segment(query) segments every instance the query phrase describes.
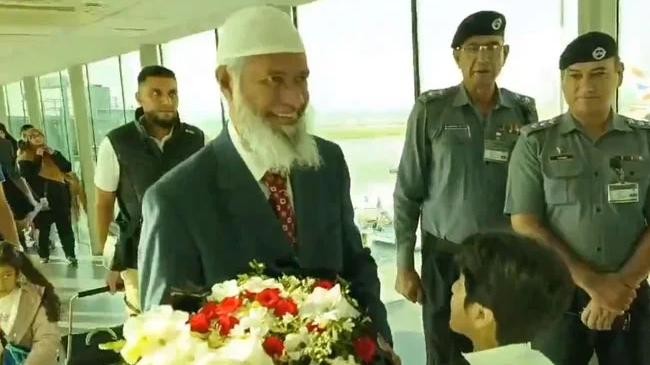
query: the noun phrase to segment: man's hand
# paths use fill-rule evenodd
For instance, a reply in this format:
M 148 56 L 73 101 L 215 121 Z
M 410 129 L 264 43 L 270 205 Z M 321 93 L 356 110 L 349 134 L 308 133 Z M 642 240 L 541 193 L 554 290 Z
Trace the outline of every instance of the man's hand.
M 39 156 L 43 156 L 44 152 L 45 152 L 45 148 L 41 147 L 39 149 L 38 147 L 35 153 Z
M 584 272 L 576 284 L 580 287 L 585 290 L 592 300 L 605 309 L 620 315 L 627 311 L 636 297 L 636 292 L 639 286 L 626 282 L 625 278 L 617 273 L 600 274 L 593 272 Z
M 107 276 L 106 280 L 106 284 L 109 286 L 111 295 L 112 294 L 114 294 L 119 290 L 124 287 L 123 279 L 121 277 L 121 272 L 117 271 L 110 271 Z
M 396 354 L 390 345 L 386 342 L 382 336 L 378 336 L 377 341 L 379 348 L 385 352 L 390 356 L 390 360 L 393 365 L 401 365 L 401 361 L 400 357 Z
M 46 147 L 45 150 L 48 154 L 53 155 L 55 153 L 54 149 L 50 148 L 51 147 Z
M 614 322 L 618 315 L 617 313 L 609 311 L 604 308 L 600 306 L 592 300 L 584 309 L 581 316 L 582 321 L 589 329 L 599 331 L 607 331 L 611 330 Z
M 416 303 L 423 304 L 423 289 L 421 280 L 419 274 L 414 270 L 408 270 L 398 269 L 395 285 L 395 290 L 404 297 L 411 302 Z

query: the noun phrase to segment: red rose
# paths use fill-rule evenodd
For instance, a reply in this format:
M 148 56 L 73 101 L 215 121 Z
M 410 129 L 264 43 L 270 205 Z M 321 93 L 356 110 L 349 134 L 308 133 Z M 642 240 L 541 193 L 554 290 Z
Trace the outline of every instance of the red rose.
M 264 341 L 263 346 L 266 353 L 273 358 L 276 359 L 282 356 L 285 350 L 285 346 L 283 342 L 279 337 L 271 336 Z
M 328 290 L 332 289 L 335 285 L 335 283 L 331 281 L 327 280 L 321 280 L 316 283 L 315 288 L 319 287 L 324 289 Z
M 219 326 L 220 330 L 220 334 L 223 336 L 227 336 L 229 335 L 231 330 L 239 323 L 239 320 L 235 317 L 227 315 L 221 315 L 218 319 Z
M 210 321 L 204 312 L 200 312 L 190 318 L 191 331 L 195 332 L 202 333 L 202 334 L 210 332 Z
M 293 300 L 289 299 L 281 299 L 275 304 L 274 308 L 274 312 L 276 316 L 281 317 L 288 313 L 294 316 L 298 315 L 298 306 Z
M 257 295 L 256 300 L 263 306 L 267 308 L 273 308 L 281 298 L 280 297 L 280 293 L 281 293 L 279 289 L 273 288 L 275 289 L 266 289 L 261 292 Z
M 217 315 L 230 315 L 234 313 L 241 307 L 242 303 L 240 299 L 236 297 L 229 297 L 220 302 L 217 307 Z
M 354 346 L 356 355 L 366 364 L 370 364 L 373 361 L 377 351 L 377 346 L 374 340 L 368 337 L 363 337 L 354 342 Z
M 204 305 L 200 312 L 201 313 L 203 313 L 206 318 L 210 321 L 216 319 L 218 316 L 218 306 L 217 304 L 213 302 L 209 302 Z

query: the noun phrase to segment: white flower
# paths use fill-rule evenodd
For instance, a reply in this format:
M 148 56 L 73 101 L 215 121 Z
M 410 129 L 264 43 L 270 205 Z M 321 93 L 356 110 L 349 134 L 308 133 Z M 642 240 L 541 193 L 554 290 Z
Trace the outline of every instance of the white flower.
M 300 312 L 303 317 L 314 319 L 319 325 L 325 325 L 330 321 L 349 318 L 357 318 L 360 314 L 347 300 L 342 294 L 340 285 L 338 284 L 329 290 L 318 287 L 312 292 L 300 308 Z
M 273 365 L 273 359 L 264 351 L 260 337 L 250 336 L 246 338 L 236 339 L 230 340 L 222 347 L 212 352 L 203 355 L 195 361 L 194 365 Z
M 194 364 L 195 360 L 210 352 L 207 342 L 194 337 L 188 332 L 187 332 L 168 344 L 164 347 L 159 349 L 154 353 L 142 358 L 138 365 L 166 365 L 189 364 Z
M 249 330 L 251 336 L 263 337 L 268 333 L 273 323 L 274 317 L 269 312 L 267 308 L 261 307 L 256 307 L 251 309 L 248 313 L 244 315 L 239 319 L 239 323 L 232 330 L 230 336 L 233 337 L 243 337 L 247 336 L 245 331 Z
M 239 296 L 240 292 L 240 289 L 236 280 L 231 280 L 216 284 L 212 288 L 212 294 L 208 299 L 212 301 L 220 302 L 226 298 Z
M 301 327 L 298 333 L 292 333 L 287 335 L 284 342 L 287 354 L 291 360 L 298 360 L 302 357 L 303 353 L 303 349 L 310 344 L 310 339 L 308 330 L 304 327 Z
M 277 281 L 273 279 L 263 279 L 259 276 L 255 276 L 250 278 L 242 285 L 242 289 L 249 292 L 257 294 L 261 292 L 266 289 L 279 289 L 284 292 L 284 287 Z
M 174 311 L 171 306 L 160 306 L 138 316 L 129 318 L 124 326 L 124 337 L 126 342 L 121 353 L 126 362 L 133 365 L 139 357 L 145 357 L 166 347 L 184 333 L 189 334 L 189 326 L 187 323 L 189 316 L 186 312 Z
M 359 365 L 359 364 L 352 355 L 348 355 L 348 358 L 338 357 L 337 358 L 328 360 L 329 365 Z

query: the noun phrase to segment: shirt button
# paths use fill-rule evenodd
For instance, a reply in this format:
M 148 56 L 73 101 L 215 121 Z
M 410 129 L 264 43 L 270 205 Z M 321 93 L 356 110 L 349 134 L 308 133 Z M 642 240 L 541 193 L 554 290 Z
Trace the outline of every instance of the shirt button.
M 600 174 L 596 171 L 594 174 L 594 178 L 595 176 L 597 178 L 599 175 Z
M 596 212 L 599 213 L 601 212 L 601 208 L 600 207 L 596 207 Z
M 602 247 L 599 246 L 596 248 L 597 252 L 601 252 L 602 251 Z

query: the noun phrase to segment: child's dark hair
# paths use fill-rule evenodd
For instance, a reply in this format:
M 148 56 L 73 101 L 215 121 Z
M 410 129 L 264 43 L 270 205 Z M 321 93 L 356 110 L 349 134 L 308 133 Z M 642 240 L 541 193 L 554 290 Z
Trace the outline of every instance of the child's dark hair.
M 15 245 L 7 242 L 0 242 L 0 265 L 5 266 L 9 266 L 15 269 L 18 274 L 22 273 L 29 283 L 45 288 L 42 299 L 42 305 L 46 312 L 47 317 L 50 322 L 59 322 L 61 315 L 61 304 L 60 300 L 56 294 L 53 286 L 38 270 L 24 253 L 19 251 Z
M 501 232 L 476 234 L 467 238 L 461 246 L 461 250 L 456 259 L 465 280 L 466 298 L 465 304 L 478 303 L 494 312 L 497 323 L 497 339 L 501 346 L 517 343 L 529 342 L 542 330 L 561 317 L 568 308 L 573 296 L 574 286 L 568 268 L 556 253 L 533 240 L 514 234 Z

